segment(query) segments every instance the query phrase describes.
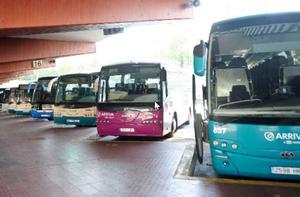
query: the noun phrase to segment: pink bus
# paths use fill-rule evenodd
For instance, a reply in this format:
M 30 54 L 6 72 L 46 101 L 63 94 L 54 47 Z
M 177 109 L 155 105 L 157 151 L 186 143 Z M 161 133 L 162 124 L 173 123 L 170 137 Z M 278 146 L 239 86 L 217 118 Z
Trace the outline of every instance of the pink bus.
M 190 87 L 191 75 L 186 75 L 178 69 L 176 72 L 168 72 L 157 63 L 126 63 L 107 66 L 102 67 L 99 80 L 99 91 L 97 107 L 97 128 L 99 136 L 146 136 L 159 137 L 167 135 L 172 136 L 179 126 L 189 121 L 191 110 L 191 96 L 186 94 L 191 93 Z

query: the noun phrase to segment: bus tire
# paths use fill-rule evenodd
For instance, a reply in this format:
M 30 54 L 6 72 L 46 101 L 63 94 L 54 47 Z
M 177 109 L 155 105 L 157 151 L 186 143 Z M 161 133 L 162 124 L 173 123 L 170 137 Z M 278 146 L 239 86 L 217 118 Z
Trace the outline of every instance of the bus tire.
M 169 134 L 168 133 L 168 137 L 172 137 L 177 130 L 178 126 L 178 124 L 176 115 L 175 113 L 172 119 L 171 126 L 171 130 Z
M 203 129 L 203 124 L 201 114 L 195 114 L 194 121 L 195 136 L 195 140 L 196 142 L 195 147 L 199 162 L 201 165 L 203 162 L 203 156 L 204 158 L 203 149 L 203 133 L 202 135 Z

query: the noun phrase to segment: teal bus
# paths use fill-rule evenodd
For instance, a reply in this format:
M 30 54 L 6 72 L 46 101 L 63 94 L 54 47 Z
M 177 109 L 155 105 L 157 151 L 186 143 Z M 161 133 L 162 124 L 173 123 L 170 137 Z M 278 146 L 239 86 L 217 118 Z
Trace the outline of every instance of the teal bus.
M 40 77 L 37 82 L 32 98 L 32 103 L 31 101 L 32 107 L 31 114 L 32 118 L 53 120 L 54 102 L 55 101 L 56 85 L 57 77 L 53 76 L 49 76 L 47 77 Z
M 31 115 L 31 111 L 32 107 L 31 103 L 33 92 L 35 88 L 36 82 L 32 82 L 28 84 L 23 84 L 19 85 L 17 92 L 17 101 L 15 111 L 16 115 Z
M 2 109 L 2 104 L 4 99 L 3 99 L 5 95 L 5 88 L 0 88 L 0 112 Z
M 96 126 L 96 86 L 98 83 L 97 81 L 99 73 L 92 73 L 88 74 L 75 74 L 63 75 L 58 78 L 57 82 L 56 95 L 54 109 L 54 123 L 59 124 L 73 125 L 80 126 Z
M 10 90 L 8 87 L 7 89 L 1 90 L 0 91 L 1 93 L 2 91 L 2 95 L 0 92 L 0 107 L 1 105 L 0 110 L 2 112 L 6 112 L 8 111 L 9 101 Z
M 194 81 L 193 85 L 194 101 L 194 122 L 196 141 L 196 150 L 200 163 L 203 161 L 203 142 L 209 142 L 213 167 L 217 174 L 260 178 L 300 180 L 300 13 L 277 13 L 242 17 L 219 22 L 212 25 L 208 43 L 202 41 L 194 48 Z M 203 94 L 203 111 L 195 107 L 197 91 Z M 206 84 L 201 89 L 195 81 L 199 76 L 206 77 Z
M 8 113 L 14 114 L 16 112 L 15 109 L 16 111 L 17 101 L 17 95 L 18 87 L 12 87 L 14 88 L 10 88 L 10 91 L 8 101 L 8 110 L 7 108 Z

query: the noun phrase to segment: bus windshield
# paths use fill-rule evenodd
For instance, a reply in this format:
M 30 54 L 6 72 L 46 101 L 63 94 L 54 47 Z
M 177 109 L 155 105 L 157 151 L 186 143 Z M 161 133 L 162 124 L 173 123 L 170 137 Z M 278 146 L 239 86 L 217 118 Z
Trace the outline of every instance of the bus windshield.
M 38 80 L 36 87 L 34 91 L 33 97 L 32 99 L 32 103 L 43 103 L 47 104 L 50 103 L 54 103 L 54 100 L 55 96 L 54 96 L 49 92 L 48 91 L 48 87 L 49 83 L 52 79 L 50 78 L 48 79 L 42 79 Z
M 3 101 L 2 99 L 3 103 L 8 103 L 9 101 L 10 90 L 5 90 L 3 94 L 3 99 L 2 97 Z
M 139 103 L 146 102 L 158 102 L 160 97 L 160 67 L 157 65 L 147 65 L 125 65 L 104 67 L 101 71 L 100 81 L 99 102 L 105 103 L 106 102 L 111 102 L 115 103 L 122 102 L 135 102 Z
M 4 103 L 3 102 L 4 97 L 5 89 L 0 89 L 0 103 Z
M 17 102 L 20 103 L 30 103 L 31 101 L 31 97 L 32 91 L 28 92 L 28 85 L 20 85 L 18 89 L 17 90 Z
M 295 115 L 300 108 L 300 23 L 283 23 L 279 24 L 272 24 L 253 26 L 249 26 L 224 32 L 216 32 L 211 34 L 210 69 L 210 75 L 211 101 L 210 106 L 214 115 L 230 115 L 234 114 L 253 115 L 257 114 L 268 115 L 285 115 L 283 114 Z
M 96 103 L 96 99 L 95 84 L 96 76 L 86 75 L 73 75 L 69 76 L 63 76 L 59 78 L 57 88 L 55 103 L 60 104 L 91 103 Z
M 11 88 L 10 90 L 9 99 L 9 103 L 16 103 L 17 101 L 17 88 Z
M 5 90 L 3 93 L 2 97 L 1 100 L 2 98 L 1 102 L 4 103 L 8 103 L 9 101 L 10 90 Z

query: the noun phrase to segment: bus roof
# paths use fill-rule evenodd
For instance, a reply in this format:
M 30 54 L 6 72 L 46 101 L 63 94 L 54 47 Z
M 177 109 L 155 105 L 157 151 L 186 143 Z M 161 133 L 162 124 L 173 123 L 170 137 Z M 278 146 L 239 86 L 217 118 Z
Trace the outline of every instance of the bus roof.
M 96 75 L 98 74 L 90 73 L 74 73 L 76 74 L 72 74 L 60 75 L 58 78 L 58 80 L 63 78 L 76 77 L 80 77 L 91 76 Z
M 72 74 L 61 75 L 57 78 L 67 77 L 71 77 L 84 76 L 88 76 L 98 74 L 96 73 L 76 73 Z
M 160 66 L 160 63 L 154 62 L 127 62 L 125 63 L 120 63 L 108 65 L 103 66 L 101 69 L 106 68 L 111 68 L 123 66 L 128 66 L 141 65 L 141 64 L 145 66 L 151 66 L 155 65 Z
M 57 77 L 58 76 L 48 76 L 46 77 L 41 77 L 37 79 L 39 80 L 51 80 Z
M 91 77 L 95 78 L 95 77 L 99 76 L 99 72 L 94 72 L 96 73 L 78 73 L 72 74 L 60 75 L 57 80 L 59 81 L 65 79 L 65 78 L 69 78 L 84 77 Z
M 18 88 L 23 87 L 21 86 L 25 87 L 23 86 L 28 86 L 30 84 L 19 84 Z
M 236 29 L 247 26 L 252 26 L 270 24 L 279 23 L 296 22 L 300 22 L 300 12 L 288 12 L 284 13 L 279 13 L 265 14 L 248 16 L 230 19 L 218 22 L 213 24 L 211 29 L 211 33 L 218 32 L 228 31 L 231 30 Z
M 90 75 L 99 75 L 101 73 L 99 72 L 94 72 L 90 73 Z

